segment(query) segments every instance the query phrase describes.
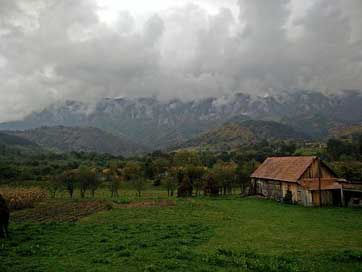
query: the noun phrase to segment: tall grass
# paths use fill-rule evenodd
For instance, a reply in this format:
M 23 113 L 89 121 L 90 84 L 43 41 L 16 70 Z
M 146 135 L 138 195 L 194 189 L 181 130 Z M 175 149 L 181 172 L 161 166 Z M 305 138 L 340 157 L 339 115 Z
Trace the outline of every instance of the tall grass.
M 8 204 L 10 210 L 17 210 L 34 207 L 35 203 L 47 199 L 47 191 L 38 187 L 23 188 L 5 187 L 0 187 L 0 193 L 5 199 Z

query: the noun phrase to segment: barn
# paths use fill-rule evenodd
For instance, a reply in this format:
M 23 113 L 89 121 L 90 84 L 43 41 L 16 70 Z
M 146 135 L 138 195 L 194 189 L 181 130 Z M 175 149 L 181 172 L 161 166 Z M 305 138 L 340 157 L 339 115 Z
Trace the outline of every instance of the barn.
M 336 174 L 325 163 L 315 156 L 293 156 L 291 157 L 269 157 L 252 173 L 251 180 L 250 193 L 281 201 L 285 198 L 287 192 L 291 193 L 293 203 L 297 203 L 306 206 L 339 205 L 343 204 L 344 200 L 342 183 L 347 181 L 338 178 Z

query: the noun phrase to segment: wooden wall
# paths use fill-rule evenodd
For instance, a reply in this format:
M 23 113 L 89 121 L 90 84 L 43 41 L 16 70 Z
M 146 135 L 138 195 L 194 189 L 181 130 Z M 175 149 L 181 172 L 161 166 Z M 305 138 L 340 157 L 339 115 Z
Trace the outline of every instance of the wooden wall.
M 295 182 L 286 182 L 282 181 L 272 180 L 253 178 L 252 181 L 253 192 L 271 199 L 280 200 L 285 196 L 288 190 L 292 192 L 292 198 L 293 202 L 306 206 L 319 206 L 320 202 L 319 191 L 311 191 Z M 302 176 L 301 179 L 318 179 L 320 171 L 320 178 L 337 178 L 332 171 L 322 163 L 319 165 L 319 160 L 315 160 Z M 322 205 L 331 205 L 333 202 L 333 196 L 332 191 L 325 190 L 321 192 L 322 194 Z
M 279 200 L 283 197 L 282 190 L 282 183 L 278 181 L 269 180 L 257 179 L 255 180 L 256 184 L 255 191 L 256 189 L 256 194 L 265 196 L 265 197 L 277 200 Z
M 301 179 L 306 178 L 318 178 L 319 171 L 318 166 L 318 160 L 314 160 L 314 161 L 311 165 L 302 176 Z M 336 178 L 336 176 L 322 163 L 320 163 L 321 178 Z

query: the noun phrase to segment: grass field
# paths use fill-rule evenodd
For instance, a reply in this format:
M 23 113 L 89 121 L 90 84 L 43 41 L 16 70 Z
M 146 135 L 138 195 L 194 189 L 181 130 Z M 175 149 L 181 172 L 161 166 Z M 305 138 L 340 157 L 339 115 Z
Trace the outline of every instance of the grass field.
M 271 201 L 259 199 L 234 197 L 213 199 L 208 198 L 176 199 L 149 202 L 149 199 L 156 196 L 152 193 L 144 196 L 148 200 L 138 205 L 128 199 L 118 201 L 112 204 L 99 200 L 99 208 L 94 207 L 94 200 L 72 201 L 60 198 L 44 203 L 33 209 L 19 211 L 13 214 L 14 223 L 10 226 L 11 239 L 0 242 L 0 271 L 190 271 L 362 271 L 362 210 L 341 208 L 308 208 L 284 205 Z M 87 208 L 85 213 L 79 212 L 77 217 L 66 215 Z M 46 214 L 40 220 L 38 215 L 42 213 Z M 57 212 L 57 216 L 52 217 L 52 211 Z M 65 218 L 58 215 L 65 212 Z

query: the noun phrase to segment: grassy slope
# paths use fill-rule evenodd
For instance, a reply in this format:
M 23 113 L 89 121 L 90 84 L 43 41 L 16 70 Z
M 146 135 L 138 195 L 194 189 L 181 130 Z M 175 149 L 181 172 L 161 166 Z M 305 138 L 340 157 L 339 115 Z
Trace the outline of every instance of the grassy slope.
M 318 209 L 281 205 L 271 201 L 233 198 L 229 199 L 202 199 L 178 200 L 176 207 L 162 208 L 149 208 L 115 209 L 98 213 L 82 219 L 76 223 L 53 223 L 49 224 L 19 223 L 11 225 L 13 239 L 0 243 L 0 271 L 182 271 L 362 271 L 362 211 L 342 208 Z
M 241 146 L 250 144 L 264 140 L 272 141 L 281 140 L 302 140 L 306 138 L 304 134 L 297 132 L 291 127 L 280 123 L 270 121 L 242 120 L 234 119 L 229 122 L 219 127 L 210 130 L 204 133 L 181 144 L 179 147 L 184 148 L 201 146 L 209 149 L 219 151 L 232 150 Z

